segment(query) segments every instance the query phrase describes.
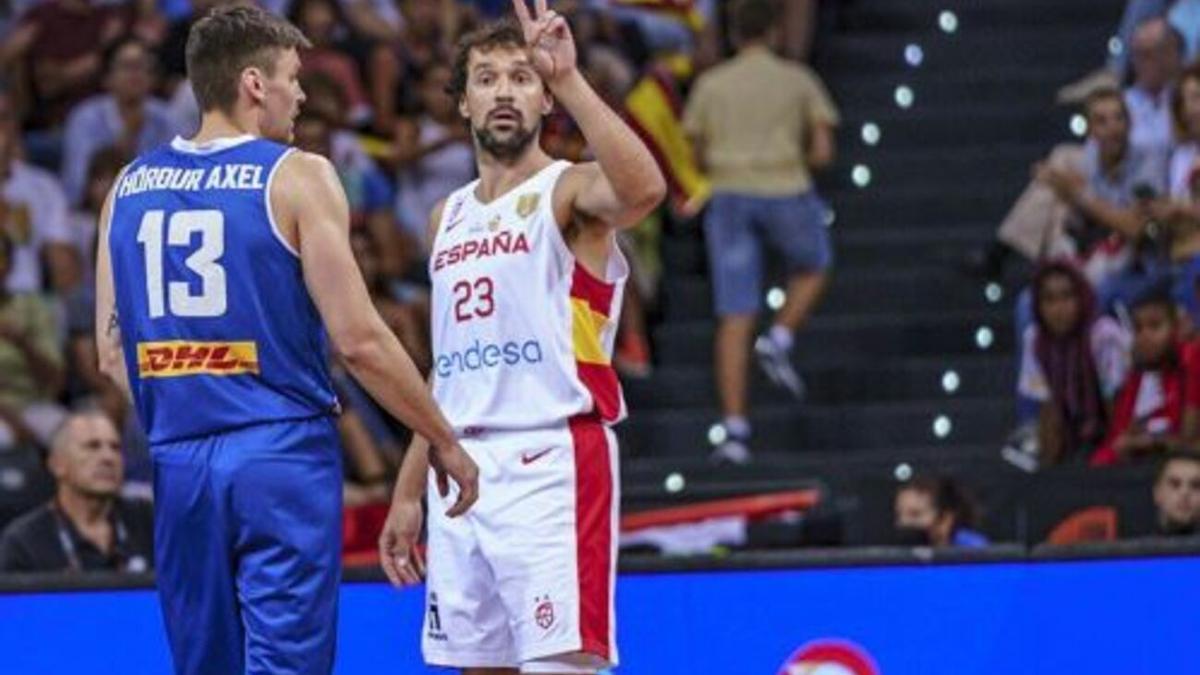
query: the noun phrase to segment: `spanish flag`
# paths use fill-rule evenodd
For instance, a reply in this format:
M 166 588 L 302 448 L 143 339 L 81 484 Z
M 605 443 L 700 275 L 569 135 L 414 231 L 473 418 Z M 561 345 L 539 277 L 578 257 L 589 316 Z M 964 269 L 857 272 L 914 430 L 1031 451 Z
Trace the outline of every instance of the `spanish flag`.
M 684 215 L 698 213 L 711 195 L 711 185 L 698 166 L 690 143 L 682 127 L 682 105 L 675 76 L 668 64 L 660 63 L 649 68 L 640 80 L 626 96 L 625 105 L 629 123 L 647 145 L 660 165 L 669 186 L 673 206 Z

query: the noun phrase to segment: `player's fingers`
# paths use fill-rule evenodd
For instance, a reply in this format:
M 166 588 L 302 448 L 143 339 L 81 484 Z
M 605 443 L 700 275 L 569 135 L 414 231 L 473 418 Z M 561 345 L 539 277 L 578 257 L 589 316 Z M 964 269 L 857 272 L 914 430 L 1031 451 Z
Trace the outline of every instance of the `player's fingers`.
M 436 482 L 439 494 L 443 498 L 447 497 L 449 493 L 449 479 L 446 470 L 440 466 L 435 469 Z
M 404 585 L 418 585 L 421 581 L 421 577 L 418 573 L 414 564 L 410 556 L 399 557 L 396 562 Z
M 522 27 L 528 26 L 532 21 L 528 8 L 526 4 L 526 0 L 512 0 L 514 10 Z
M 457 517 L 468 511 L 478 498 L 478 486 L 477 479 L 471 478 L 460 483 L 458 497 L 455 503 L 446 513 L 447 517 Z
M 381 535 L 379 543 L 380 562 L 383 570 L 390 583 L 394 586 L 399 587 L 403 585 L 402 579 L 392 552 L 392 543 L 393 539 L 389 531 L 385 529 L 384 533 Z
M 549 21 L 545 33 L 560 38 L 566 35 L 569 31 L 568 23 L 564 17 L 554 14 L 553 18 Z
M 541 18 L 545 17 L 548 11 L 548 7 L 547 0 L 535 0 L 535 15 L 537 18 Z

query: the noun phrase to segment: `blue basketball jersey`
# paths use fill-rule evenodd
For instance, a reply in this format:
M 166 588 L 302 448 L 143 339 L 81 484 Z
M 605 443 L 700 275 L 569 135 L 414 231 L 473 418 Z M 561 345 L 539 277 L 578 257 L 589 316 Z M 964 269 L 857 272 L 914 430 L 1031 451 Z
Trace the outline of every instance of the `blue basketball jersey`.
M 298 256 L 275 227 L 267 200 L 273 172 L 290 148 L 250 136 L 198 145 L 180 139 L 141 156 L 124 171 L 115 187 L 108 240 L 126 365 L 137 409 L 152 444 L 209 435 L 257 423 L 306 418 L 333 413 L 338 406 L 328 370 L 327 341 L 320 318 L 306 290 Z

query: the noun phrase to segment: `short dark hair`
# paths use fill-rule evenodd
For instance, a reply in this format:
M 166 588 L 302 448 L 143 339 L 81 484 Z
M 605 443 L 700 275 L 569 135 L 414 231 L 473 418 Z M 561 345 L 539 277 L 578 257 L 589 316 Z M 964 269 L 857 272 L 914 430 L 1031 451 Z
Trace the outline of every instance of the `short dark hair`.
M 1200 60 L 1185 68 L 1180 74 L 1172 90 L 1171 99 L 1171 110 L 1174 130 L 1178 140 L 1187 139 L 1189 132 L 1184 115 L 1183 84 L 1189 80 L 1200 83 Z
M 898 488 L 897 493 L 910 490 L 922 493 L 930 497 L 935 510 L 940 514 L 949 513 L 953 516 L 956 528 L 973 528 L 977 526 L 978 517 L 977 508 L 974 501 L 958 483 L 949 477 L 941 476 L 920 475 L 904 483 Z
M 119 39 L 104 49 L 102 56 L 102 72 L 105 77 L 111 75 L 118 54 L 125 48 L 129 46 L 136 46 L 142 49 L 148 58 L 151 69 L 157 68 L 158 55 L 151 45 L 144 40 L 134 35 L 129 35 Z
M 468 69 L 470 54 L 475 50 L 486 52 L 498 47 L 502 48 L 507 47 L 525 50 L 526 44 L 523 32 L 519 25 L 510 18 L 483 25 L 477 29 L 466 34 L 458 41 L 452 71 L 452 76 L 446 93 L 457 101 L 465 94 L 469 75 Z
M 745 42 L 765 38 L 776 24 L 777 18 L 777 7 L 774 0 L 741 0 L 734 9 L 732 20 L 732 34 L 736 42 Z
M 1189 462 L 1200 464 L 1200 452 L 1192 449 L 1187 449 L 1183 450 L 1173 450 L 1168 452 L 1163 455 L 1156 468 L 1154 482 L 1156 484 L 1161 481 L 1169 465 L 1174 462 Z
M 186 68 L 201 112 L 217 109 L 229 112 L 237 101 L 238 83 L 241 73 L 246 67 L 258 67 L 270 76 L 274 70 L 274 60 L 279 50 L 310 47 L 310 42 L 296 27 L 285 20 L 257 7 L 241 5 L 218 7 L 191 27 L 186 44 Z
M 1082 108 L 1084 116 L 1090 120 L 1093 107 L 1101 102 L 1109 100 L 1116 100 L 1121 104 L 1122 108 L 1126 108 L 1124 96 L 1122 92 L 1119 88 L 1105 85 L 1097 88 L 1088 93 L 1084 100 Z M 1126 109 L 1126 117 L 1128 117 L 1128 112 Z

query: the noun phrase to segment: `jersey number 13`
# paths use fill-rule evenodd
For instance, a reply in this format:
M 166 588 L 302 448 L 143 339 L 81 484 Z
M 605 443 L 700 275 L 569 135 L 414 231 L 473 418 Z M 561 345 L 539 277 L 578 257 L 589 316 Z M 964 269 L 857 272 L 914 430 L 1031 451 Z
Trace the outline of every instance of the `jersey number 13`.
M 183 317 L 215 317 L 225 314 L 227 307 L 226 271 L 218 262 L 225 250 L 223 212 L 216 210 L 186 210 L 172 213 L 168 219 L 164 210 L 146 211 L 139 227 L 137 241 L 144 247 L 146 288 L 150 318 L 165 317 L 168 308 L 172 315 Z M 164 246 L 190 246 L 193 235 L 200 234 L 200 245 L 185 261 L 185 265 L 200 278 L 200 293 L 192 293 L 190 285 L 187 281 L 172 281 L 164 285 Z

